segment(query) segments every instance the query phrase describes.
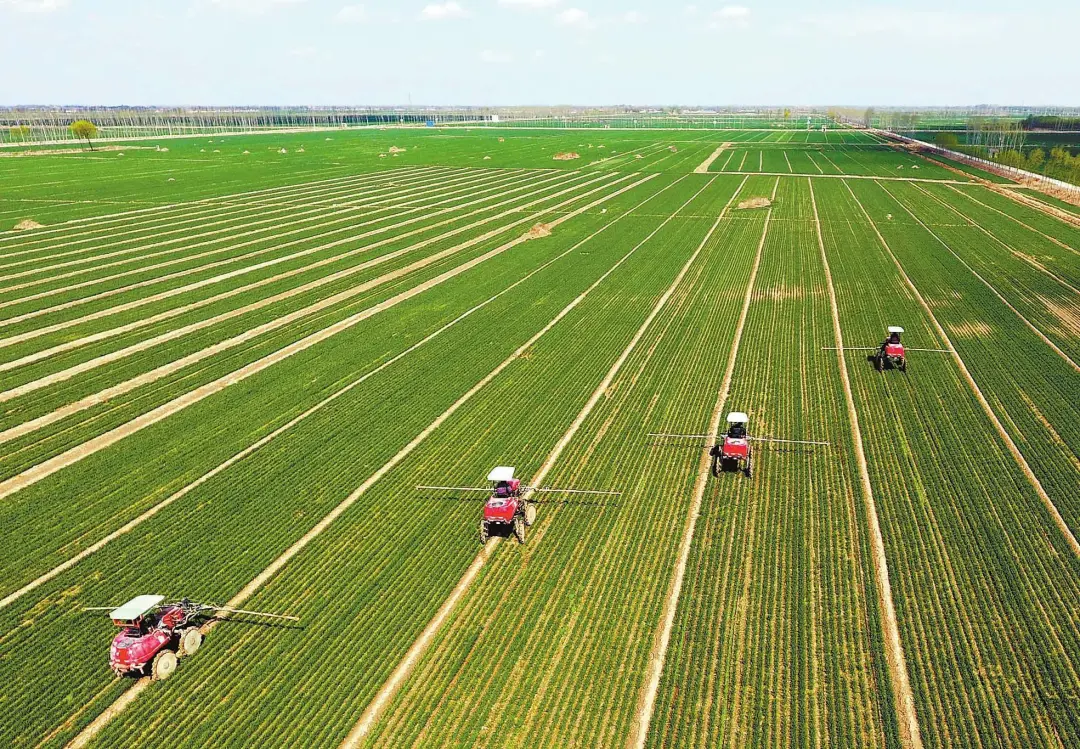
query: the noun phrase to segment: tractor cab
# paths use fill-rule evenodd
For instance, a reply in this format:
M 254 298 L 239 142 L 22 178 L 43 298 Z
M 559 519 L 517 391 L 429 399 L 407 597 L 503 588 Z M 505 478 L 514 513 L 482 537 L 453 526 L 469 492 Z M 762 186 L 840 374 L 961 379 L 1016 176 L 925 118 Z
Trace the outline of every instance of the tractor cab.
M 511 523 L 518 510 L 521 488 L 520 480 L 514 477 L 514 467 L 500 466 L 493 469 L 488 475 L 488 481 L 492 482 L 493 488 L 492 492 L 484 507 L 484 520 L 489 523 Z
M 711 453 L 713 460 L 713 474 L 718 476 L 721 471 L 742 469 L 749 478 L 752 474 L 752 459 L 750 443 L 750 438 L 747 431 L 748 417 L 744 412 L 730 412 L 727 417 L 728 427 L 722 442 L 712 448 Z
M 887 330 L 888 336 L 884 344 L 886 355 L 892 357 L 900 357 L 904 355 L 904 348 L 901 342 L 900 336 L 904 332 L 903 328 L 896 326 L 889 326 Z

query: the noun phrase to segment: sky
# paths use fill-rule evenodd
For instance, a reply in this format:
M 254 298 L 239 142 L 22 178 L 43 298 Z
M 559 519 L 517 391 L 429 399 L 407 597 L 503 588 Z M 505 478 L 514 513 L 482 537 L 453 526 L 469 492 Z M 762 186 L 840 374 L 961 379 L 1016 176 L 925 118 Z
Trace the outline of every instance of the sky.
M 59 104 L 108 105 L 614 105 L 761 105 L 930 106 L 1000 104 L 1031 106 L 1080 105 L 1080 1 L 1047 0 L 1031 5 L 1002 0 L 759 2 L 553 0 L 0 0 L 0 105 Z

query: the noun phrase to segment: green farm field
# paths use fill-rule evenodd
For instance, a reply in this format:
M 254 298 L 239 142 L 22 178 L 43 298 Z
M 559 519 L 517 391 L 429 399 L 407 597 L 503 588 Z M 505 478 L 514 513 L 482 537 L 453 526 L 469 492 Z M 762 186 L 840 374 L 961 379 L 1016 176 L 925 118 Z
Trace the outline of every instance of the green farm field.
M 1080 217 L 1049 200 L 893 147 L 857 130 L 651 130 L 445 127 L 153 139 L 96 146 L 3 149 L 0 175 L 0 745 L 18 747 L 236 746 L 1071 747 L 1080 742 Z M 113 675 L 107 660 L 115 626 L 82 607 L 118 605 L 143 593 L 297 616 L 287 623 L 233 614 L 203 625 L 204 645 L 166 680 Z M 493 465 L 512 465 L 527 485 L 619 492 L 617 496 L 546 495 L 523 543 L 503 534 L 478 543 L 484 494 L 417 490 L 423 484 L 479 488 Z M 734 410 L 747 413 L 752 437 L 828 444 L 753 443 L 753 474 L 715 470 L 709 454 Z M 877 370 L 872 356 L 890 325 L 903 325 L 908 367 Z

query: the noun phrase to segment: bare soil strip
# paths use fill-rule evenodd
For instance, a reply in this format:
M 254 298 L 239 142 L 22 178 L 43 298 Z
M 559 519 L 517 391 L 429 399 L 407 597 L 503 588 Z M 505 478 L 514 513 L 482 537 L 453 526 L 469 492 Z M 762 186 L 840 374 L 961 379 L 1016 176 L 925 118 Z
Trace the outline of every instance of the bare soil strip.
M 1080 544 L 1068 526 L 1020 451 L 1000 421 L 975 381 L 930 307 L 908 276 L 875 224 L 852 190 L 853 197 L 886 251 L 896 266 L 900 274 L 951 353 L 955 363 L 988 417 L 996 429 L 1020 468 L 1036 492 L 1054 521 L 1065 538 L 1067 544 L 1076 556 L 1080 558 Z
M 639 705 L 627 744 L 631 749 L 643 749 L 646 741 L 665 661 L 695 529 L 708 479 L 710 460 L 708 445 L 702 452 L 691 505 L 680 544 L 672 581 L 664 604 L 660 627 L 656 633 L 647 670 L 648 675 L 639 699 Z M 709 424 L 708 433 L 715 437 L 718 433 L 723 409 L 729 390 L 741 338 L 751 299 L 755 279 L 771 216 L 771 208 L 766 217 L 761 240 L 757 249 L 726 369 Z M 722 211 L 698 250 L 702 249 L 730 208 L 732 203 L 742 190 L 748 177 L 744 179 Z
M 0 288 L 0 292 L 7 293 L 88 273 L 158 257 L 172 255 L 196 248 L 219 245 L 223 239 L 217 237 L 181 247 L 147 253 L 137 258 L 126 257 L 108 262 L 98 261 L 117 255 L 129 255 L 144 248 L 129 249 L 94 257 L 26 270 L 0 277 L 0 282 L 39 275 L 45 272 L 75 265 L 94 264 L 60 273 L 56 273 Z M 5 307 L 39 297 L 65 292 L 106 281 L 159 269 L 233 251 L 242 247 L 263 243 L 274 237 L 263 237 L 181 256 L 107 276 L 95 278 L 83 283 L 60 288 L 40 294 L 7 301 Z M 429 205 L 398 210 L 394 218 L 417 213 L 422 214 L 400 223 L 405 224 L 413 223 L 454 210 L 455 206 L 433 213 L 423 213 L 429 206 L 451 202 L 458 198 L 448 198 Z M 315 217 L 323 222 L 319 228 L 350 222 L 357 219 L 355 206 L 342 209 Z M 507 184 L 530 184 L 530 176 L 518 179 L 497 181 L 482 189 L 473 189 L 471 195 L 485 194 Z M 330 231 L 324 231 L 315 237 L 344 232 L 353 228 L 383 221 L 386 216 Z M 225 262 L 234 262 L 255 255 L 274 251 L 277 247 L 269 247 L 249 254 L 225 258 Z M 282 237 L 311 231 L 310 225 L 279 232 Z M 266 233 L 264 228 L 237 233 L 231 239 Z M 375 214 L 395 210 L 392 204 L 370 213 Z M 484 183 L 480 180 L 471 180 L 471 184 Z M 326 220 L 341 215 L 345 217 L 332 220 Z M 377 233 L 387 229 L 372 230 Z
M 1017 202 L 1058 219 L 1073 226 L 1080 226 L 1080 216 L 1026 195 L 1017 190 L 994 183 L 988 183 L 986 186 L 998 193 L 1004 195 Z
M 870 543 L 878 590 L 886 649 L 886 657 L 893 689 L 893 700 L 897 715 L 901 741 L 904 746 L 919 749 L 923 746 L 908 670 L 899 631 L 889 575 L 886 552 L 867 465 L 859 421 L 850 383 L 834 286 L 823 239 L 818 211 L 811 181 L 810 190 L 818 242 L 827 283 L 839 369 L 848 415 L 870 533 Z
M 383 246 L 475 214 L 475 211 L 451 219 L 408 232 L 245 285 L 231 288 L 224 292 L 107 330 L 70 340 L 0 364 L 0 372 L 11 370 L 78 347 L 103 340 L 172 318 L 231 297 L 368 252 Z M 147 348 L 323 286 L 495 220 L 553 197 L 548 196 L 444 233 L 328 275 L 238 308 L 164 333 L 107 355 L 114 359 L 96 358 L 97 366 Z M 326 249 L 336 243 L 307 249 L 289 256 L 268 261 L 147 297 L 70 320 L 0 339 L 0 348 L 83 323 L 181 294 L 290 259 Z M 481 209 L 487 211 L 542 192 L 545 187 Z M 7 400 L 6 393 L 0 393 L 0 402 Z
M 721 155 L 723 151 L 732 146 L 733 143 L 723 142 L 712 152 L 713 153 L 694 169 L 694 173 L 701 174 L 708 173 L 709 169 L 716 159 Z
M 913 188 L 931 198 L 965 221 L 968 225 L 979 230 L 993 241 L 1008 250 L 1012 254 L 1025 262 L 1039 272 L 1045 275 L 1066 288 L 1074 294 L 1080 296 L 1080 290 L 1073 286 L 1066 280 L 1051 271 L 1036 259 L 1017 249 L 1000 238 L 970 217 L 954 205 L 932 193 L 920 185 L 913 185 Z M 1066 248 L 1071 249 L 1065 245 L 1057 243 Z M 963 195 L 963 191 L 957 191 Z M 956 190 L 955 186 L 950 188 Z
M 257 337 L 333 306 L 496 236 L 542 215 L 542 211 L 531 216 L 499 226 L 481 235 L 423 258 L 405 266 L 274 319 L 121 383 L 0 433 L 0 444 L 127 392 L 229 349 L 235 348 Z M 196 323 L 181 327 L 24 384 L 0 393 L 0 404 L 55 384 L 182 336 L 263 307 L 302 292 L 302 286 Z M 442 240 L 470 227 L 460 227 L 452 231 L 374 259 L 361 265 L 371 267 L 416 249 Z M 624 177 L 570 198 L 554 208 L 563 206 L 628 178 Z M 574 190 L 576 186 L 505 212 L 502 216 Z M 336 273 L 342 278 L 364 268 L 359 267 Z M 323 278 L 306 285 L 312 288 L 325 283 Z
M 117 538 L 128 533 L 209 480 L 246 458 L 273 440 L 392 365 L 511 291 L 560 260 L 623 219 L 636 213 L 637 208 L 669 189 L 684 178 L 679 178 L 625 213 L 621 214 L 592 234 L 490 297 L 471 308 L 395 356 L 334 392 L 291 420 L 242 450 L 138 516 L 72 557 L 0 600 L 0 610 L 98 551 Z
M 409 675 L 461 597 L 472 583 L 486 560 L 502 538 L 492 538 L 470 566 L 454 590 L 375 696 L 341 745 L 342 749 L 357 749 Z M 550 453 L 532 480 L 533 485 L 541 484 L 582 424 L 605 393 L 625 362 L 686 275 L 719 222 L 719 217 L 706 237 L 680 270 L 675 279 L 658 301 L 590 398 Z M 648 241 L 672 218 L 713 182 L 715 177 L 685 203 L 605 274 L 597 283 L 613 271 L 634 252 Z
M 1017 309 L 992 285 L 951 248 L 947 243 L 902 202 L 898 200 L 883 184 L 883 189 L 910 215 L 912 219 L 922 227 L 932 236 L 975 277 L 979 280 L 1009 309 L 1033 332 L 1048 346 L 1071 366 L 1075 371 L 1080 372 L 1080 366 L 1075 362 Z M 1012 247 L 999 240 L 980 226 L 969 219 L 958 211 L 956 213 L 962 216 L 972 225 L 981 229 L 995 240 L 1011 251 L 1015 252 Z M 1075 291 L 1072 287 L 1065 284 L 1069 289 Z
M 261 203 L 245 204 L 245 210 L 223 211 L 217 204 L 196 213 L 185 212 L 177 221 L 148 221 L 131 228 L 102 235 L 88 231 L 73 236 L 64 242 L 42 243 L 38 246 L 6 253 L 0 259 L 0 268 L 4 269 L 84 254 L 132 242 L 137 238 L 122 239 L 128 235 L 152 233 L 153 238 L 182 233 L 178 238 L 144 246 L 130 252 L 176 242 L 186 242 L 193 238 L 219 233 L 224 230 L 203 231 L 211 227 L 243 220 L 253 215 L 263 218 L 285 212 L 289 209 L 267 211 L 263 209 L 279 203 Z M 288 204 L 291 209 L 312 208 L 330 203 L 380 195 L 405 186 L 425 186 L 450 177 L 448 171 L 412 172 L 396 180 L 390 175 L 383 175 L 377 180 L 356 181 L 300 193 L 303 201 Z M 11 262 L 9 260 L 27 255 L 45 252 L 87 243 L 95 243 L 90 247 L 69 250 Z M 268 221 L 263 220 L 235 226 L 245 227 Z M 190 235 L 192 229 L 203 233 Z
M 227 605 L 234 607 L 242 605 L 306 546 L 327 528 L 372 486 L 403 460 L 469 400 L 515 361 L 573 310 L 625 260 L 634 252 L 636 248 L 628 253 L 601 277 L 565 307 L 539 331 L 462 396 L 344 500 L 229 601 Z M 69 749 L 84 747 L 115 717 L 125 709 L 153 682 L 148 678 L 142 678 L 99 716 L 68 744 Z M 446 609 L 446 615 L 454 607 L 448 603 L 457 601 L 464 592 L 490 552 L 496 547 L 500 538 L 494 537 L 471 565 L 472 577 L 467 572 L 440 610 Z M 643 178 L 602 199 L 555 220 L 551 225 L 555 226 L 621 193 L 645 183 L 655 175 Z M 571 248 L 576 249 L 606 229 L 609 223 Z M 527 240 L 522 237 L 492 252 L 500 251 Z M 203 626 L 203 632 L 210 631 L 213 621 Z
M 33 239 L 37 240 L 46 234 L 68 231 L 73 228 L 82 229 L 81 224 L 104 224 L 127 220 L 130 216 L 174 210 L 189 210 L 194 206 L 216 203 L 225 200 L 261 195 L 280 193 L 321 185 L 345 182 L 370 175 L 385 174 L 381 171 L 367 173 L 360 175 L 347 175 L 237 193 L 233 193 L 188 201 L 183 201 L 144 208 L 96 216 L 73 219 L 54 225 L 42 230 L 34 232 Z M 14 231 L 0 231 L 0 243 L 8 234 L 18 237 L 19 233 Z M 402 173 L 418 171 L 416 167 L 406 167 L 399 169 Z
M 465 263 L 291 344 L 238 370 L 176 398 L 128 422 L 30 468 L 0 483 L 0 500 L 5 498 L 113 444 L 275 364 L 371 317 L 444 282 L 530 239 L 529 235 L 523 235 Z M 554 227 L 652 179 L 656 175 L 648 175 L 556 219 L 549 226 Z M 570 202 L 638 175 L 629 175 L 587 193 L 575 196 Z M 521 221 L 535 221 L 534 216 Z
M 1047 234 L 1041 231 L 1019 219 L 999 209 L 981 201 L 972 195 L 952 185 L 949 185 L 950 189 L 960 194 L 968 199 L 1013 221 L 1033 232 L 1038 234 L 1044 238 L 1060 247 L 1076 254 L 1080 254 L 1080 251 L 1057 238 Z
M 499 194 L 491 195 L 428 214 L 424 217 L 403 221 L 389 226 L 352 235 L 316 246 L 305 246 L 311 241 L 342 233 L 345 229 L 335 229 L 240 255 L 155 277 L 18 315 L 0 321 L 2 327 L 91 302 L 237 262 L 298 245 L 305 248 L 291 254 L 237 269 L 181 287 L 186 292 L 277 264 L 323 251 L 395 229 L 417 221 L 468 207 L 533 187 L 538 187 L 561 178 L 556 175 L 539 181 L 503 188 Z M 338 260 L 443 226 L 507 204 L 513 200 L 504 200 L 406 232 L 394 234 L 388 239 L 337 255 Z M 0 309 L 44 297 L 62 293 L 145 271 L 144 269 L 92 280 L 0 303 Z M 265 238 L 237 245 L 232 248 L 263 243 Z M 571 173 L 570 177 L 561 181 L 566 184 L 579 177 L 580 173 Z M 362 222 L 350 228 L 354 229 L 385 219 L 378 219 L 374 221 Z M 155 300 L 166 297 L 172 290 L 153 296 Z M 528 197 L 542 191 L 538 189 L 517 197 Z M 588 184 L 606 175 L 602 175 L 581 184 Z

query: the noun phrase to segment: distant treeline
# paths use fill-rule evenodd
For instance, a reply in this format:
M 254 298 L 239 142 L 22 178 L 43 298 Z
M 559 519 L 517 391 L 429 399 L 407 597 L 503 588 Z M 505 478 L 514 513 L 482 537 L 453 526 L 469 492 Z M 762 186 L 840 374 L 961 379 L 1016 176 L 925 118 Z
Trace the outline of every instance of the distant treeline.
M 1030 115 L 1021 120 L 1021 127 L 1026 130 L 1080 130 L 1080 117 L 1065 117 L 1054 115 Z

